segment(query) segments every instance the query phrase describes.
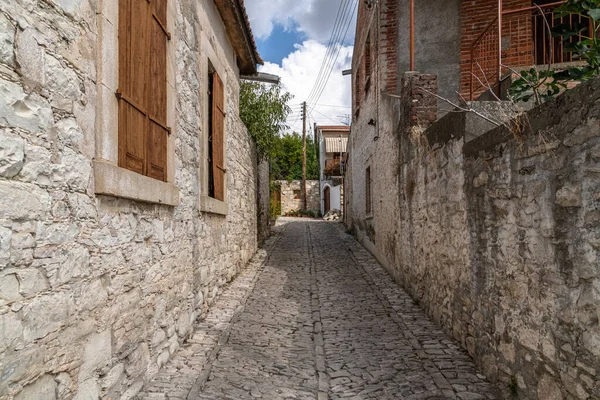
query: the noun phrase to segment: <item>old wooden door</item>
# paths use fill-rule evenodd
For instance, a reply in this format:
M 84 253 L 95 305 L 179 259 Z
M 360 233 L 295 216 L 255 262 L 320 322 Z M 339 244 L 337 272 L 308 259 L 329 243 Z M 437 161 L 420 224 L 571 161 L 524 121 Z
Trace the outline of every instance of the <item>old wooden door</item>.
M 324 190 L 324 211 L 326 214 L 329 210 L 330 212 L 330 187 L 326 187 Z

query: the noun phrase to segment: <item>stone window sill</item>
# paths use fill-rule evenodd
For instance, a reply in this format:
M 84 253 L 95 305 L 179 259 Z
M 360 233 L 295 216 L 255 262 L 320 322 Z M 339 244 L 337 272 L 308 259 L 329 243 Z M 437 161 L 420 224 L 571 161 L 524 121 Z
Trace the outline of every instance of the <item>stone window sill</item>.
M 200 196 L 200 203 L 199 207 L 201 212 L 210 213 L 220 215 L 224 215 L 224 216 L 228 214 L 228 203 L 206 196 Z
M 95 193 L 145 202 L 175 206 L 179 205 L 179 189 L 174 184 L 157 180 L 120 167 L 110 162 L 99 160 L 94 160 Z

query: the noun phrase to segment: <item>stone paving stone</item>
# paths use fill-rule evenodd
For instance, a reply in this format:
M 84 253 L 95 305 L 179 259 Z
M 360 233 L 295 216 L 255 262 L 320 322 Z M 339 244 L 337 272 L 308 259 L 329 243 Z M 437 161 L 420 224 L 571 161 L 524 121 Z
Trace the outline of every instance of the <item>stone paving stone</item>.
M 213 305 L 209 314 L 195 330 L 192 339 L 147 387 L 139 398 L 158 399 L 319 399 L 414 399 L 501 399 L 498 391 L 479 374 L 471 359 L 455 342 L 437 328 L 366 250 L 342 230 L 340 224 L 315 221 L 292 221 L 281 227 L 264 266 L 256 262 L 242 273 Z

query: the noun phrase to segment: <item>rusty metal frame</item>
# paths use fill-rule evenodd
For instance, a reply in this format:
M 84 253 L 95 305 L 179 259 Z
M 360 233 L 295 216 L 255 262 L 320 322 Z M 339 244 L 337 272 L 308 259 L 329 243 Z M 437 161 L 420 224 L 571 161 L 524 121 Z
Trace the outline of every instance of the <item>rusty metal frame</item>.
M 469 97 L 471 101 L 474 100 L 474 88 L 475 84 L 474 80 L 475 68 L 475 52 L 478 48 L 486 35 L 493 29 L 496 28 L 498 36 L 498 44 L 496 61 L 496 65 L 494 66 L 496 77 L 494 77 L 494 86 L 499 89 L 499 85 L 502 75 L 502 29 L 504 17 L 525 12 L 538 10 L 539 9 L 535 6 L 519 8 L 519 9 L 504 10 L 503 5 L 503 0 L 498 0 L 497 14 L 489 24 L 484 29 L 473 42 L 470 47 L 470 68 L 469 91 Z M 567 1 L 564 0 L 542 5 L 544 9 L 550 9 L 561 5 Z

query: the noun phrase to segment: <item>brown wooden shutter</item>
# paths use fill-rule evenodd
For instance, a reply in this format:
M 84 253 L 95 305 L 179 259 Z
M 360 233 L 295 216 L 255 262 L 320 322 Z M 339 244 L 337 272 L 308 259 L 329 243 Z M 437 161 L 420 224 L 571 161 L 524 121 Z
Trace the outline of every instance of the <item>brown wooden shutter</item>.
M 166 124 L 167 114 L 167 71 L 166 64 L 167 56 L 166 52 L 167 48 L 168 33 L 166 29 L 166 0 L 151 0 L 152 9 L 153 13 L 150 18 L 149 67 L 149 77 L 148 106 L 149 124 L 147 145 L 148 165 L 147 175 L 153 178 L 165 181 L 167 180 L 167 138 L 169 130 Z
M 166 0 L 119 0 L 119 89 L 117 93 L 119 100 L 119 166 L 166 182 L 167 127 L 166 122 L 166 50 L 168 34 L 165 29 L 166 17 Z
M 213 74 L 213 98 L 212 121 L 212 145 L 214 188 L 214 197 L 218 200 L 225 201 L 224 187 L 225 177 L 224 154 L 224 133 L 225 123 L 224 100 L 224 89 L 222 81 L 215 71 Z

